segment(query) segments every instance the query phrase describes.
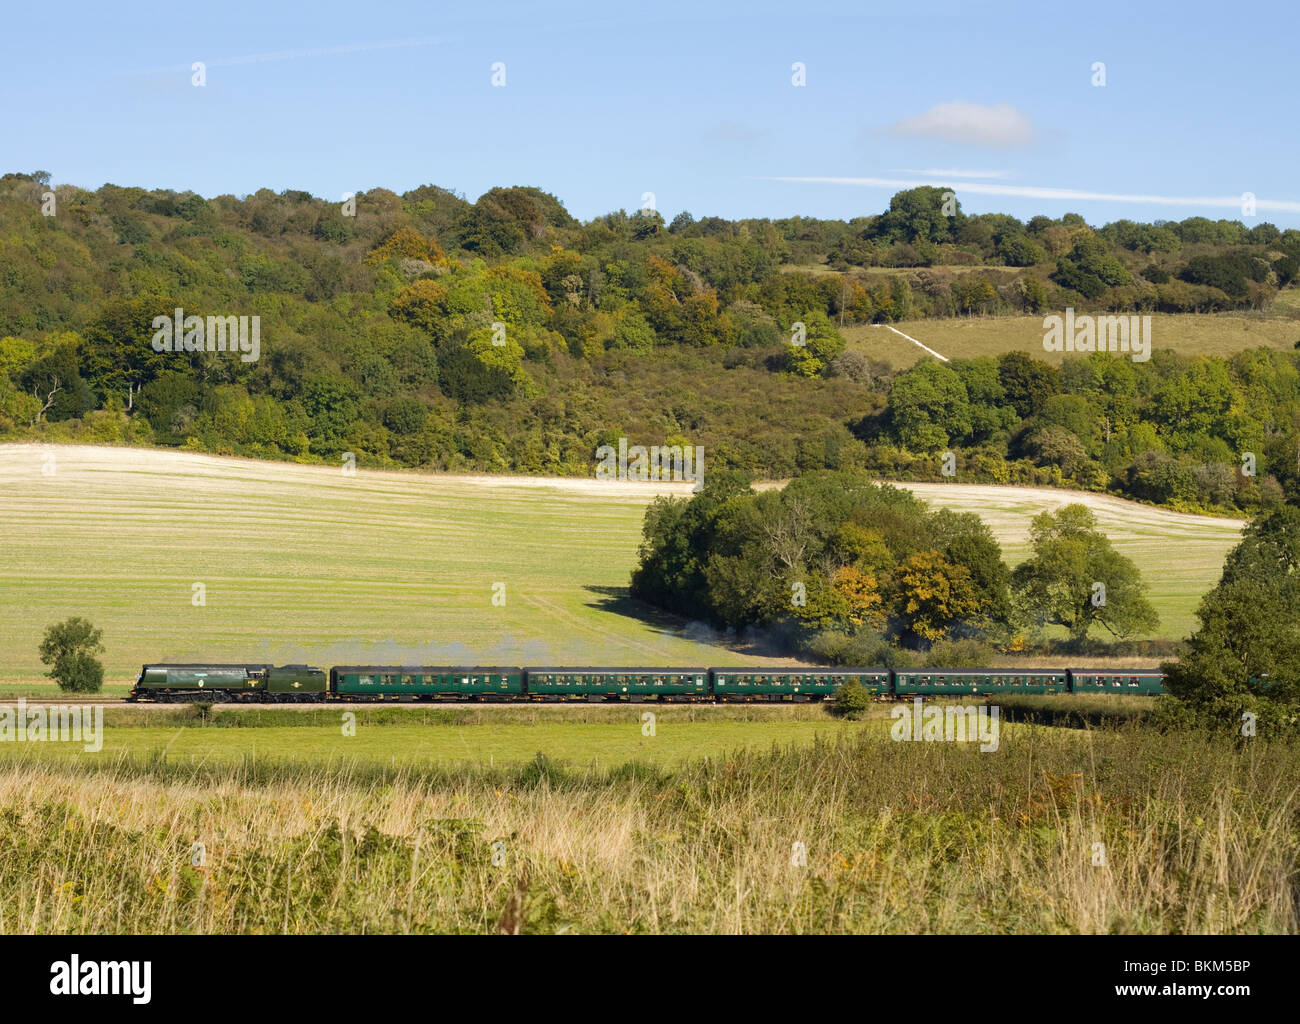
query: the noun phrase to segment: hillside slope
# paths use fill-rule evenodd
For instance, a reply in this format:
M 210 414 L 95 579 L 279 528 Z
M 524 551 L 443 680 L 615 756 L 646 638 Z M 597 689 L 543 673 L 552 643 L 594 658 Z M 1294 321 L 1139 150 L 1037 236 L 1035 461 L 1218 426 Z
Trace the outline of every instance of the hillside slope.
M 43 627 L 72 614 L 85 615 L 104 631 L 107 680 L 126 681 L 149 660 L 305 661 L 318 664 L 409 661 L 438 662 L 716 664 L 754 656 L 719 644 L 707 629 L 671 619 L 628 601 L 625 590 L 636 556 L 643 510 L 655 493 L 688 493 L 686 484 L 619 484 L 579 480 L 367 472 L 348 477 L 335 469 L 134 448 L 0 444 L 0 511 L 6 524 L 6 556 L 0 571 L 0 682 L 36 682 L 44 673 L 36 652 Z M 1023 554 L 1028 520 L 1038 512 L 1077 499 L 1092 506 L 1117 546 L 1140 565 L 1162 617 L 1161 636 L 1183 636 L 1198 597 L 1214 583 L 1240 522 L 1178 514 L 1102 496 L 1033 488 L 915 485 L 916 493 L 935 504 L 979 512 L 990 523 L 1012 562 Z M 492 605 L 494 583 L 505 583 L 505 606 Z M 194 584 L 204 584 L 204 605 L 195 605 Z

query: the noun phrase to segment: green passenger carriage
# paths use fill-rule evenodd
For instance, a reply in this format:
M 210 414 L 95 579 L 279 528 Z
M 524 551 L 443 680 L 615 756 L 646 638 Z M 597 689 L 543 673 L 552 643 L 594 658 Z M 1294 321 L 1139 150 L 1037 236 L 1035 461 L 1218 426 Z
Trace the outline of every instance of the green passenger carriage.
M 751 667 L 727 668 L 711 668 L 715 699 L 726 702 L 783 701 L 819 701 L 833 696 L 837 688 L 853 680 L 859 681 L 872 695 L 888 695 L 890 691 L 890 671 L 883 668 L 856 668 L 829 670 L 807 669 L 786 669 L 764 670 Z
M 335 666 L 330 673 L 330 692 L 343 700 L 407 701 L 456 700 L 471 701 L 515 699 L 523 694 L 523 670 L 518 667 L 484 666 L 466 667 L 444 666 Z
M 1163 684 L 1164 676 L 1159 670 L 1147 669 L 1069 669 L 1073 693 L 1098 693 L 1152 695 L 1168 693 Z
M 705 701 L 710 699 L 708 670 L 700 668 L 638 668 L 542 667 L 527 669 L 526 685 L 530 699 L 538 701 L 587 701 L 626 700 L 630 702 L 659 701 Z
M 914 670 L 903 669 L 895 671 L 894 693 L 900 696 L 1050 694 L 1069 692 L 1066 670 L 1013 668 L 1000 670 L 973 669 L 923 668 Z

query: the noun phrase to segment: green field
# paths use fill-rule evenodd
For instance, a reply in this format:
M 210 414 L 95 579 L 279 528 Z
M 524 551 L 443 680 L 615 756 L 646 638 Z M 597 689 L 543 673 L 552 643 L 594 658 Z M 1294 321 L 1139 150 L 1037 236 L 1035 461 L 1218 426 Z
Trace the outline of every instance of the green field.
M 697 757 L 737 750 L 761 750 L 776 744 L 808 744 L 816 738 L 831 742 L 871 724 L 836 721 L 821 708 L 739 709 L 656 709 L 653 735 L 644 735 L 643 706 L 621 709 L 353 709 L 355 735 L 344 735 L 343 716 L 348 709 L 256 709 L 218 712 L 209 725 L 195 719 L 193 709 L 106 708 L 101 750 L 88 752 L 77 742 L 0 744 L 0 762 L 8 758 L 68 758 L 111 762 L 123 756 L 145 762 L 161 757 L 178 763 L 237 764 L 268 757 L 328 768 L 352 764 L 427 767 L 512 765 L 530 761 L 540 752 L 548 758 L 581 767 L 608 768 L 633 762 L 669 766 Z M 873 717 L 882 718 L 888 713 L 881 707 Z
M 349 477 L 334 469 L 144 449 L 80 446 L 0 445 L 0 511 L 5 523 L 6 558 L 0 570 L 0 684 L 35 684 L 44 678 L 36 650 L 44 627 L 71 615 L 85 615 L 104 631 L 106 682 L 129 684 L 144 661 L 239 661 L 312 663 L 707 665 L 778 660 L 728 646 L 706 629 L 632 602 L 625 591 L 635 561 L 644 509 L 655 492 L 685 493 L 689 485 L 623 485 L 577 480 L 437 476 L 363 470 Z M 1215 580 L 1241 525 L 1233 521 L 1181 515 L 1110 498 L 1039 489 L 917 484 L 916 493 L 937 505 L 976 511 L 987 518 L 1012 562 L 1024 554 L 1028 522 L 1037 512 L 1077 499 L 1091 504 L 1118 548 L 1137 560 L 1162 618 L 1160 636 L 1181 637 L 1192 626 L 1191 609 Z M 505 583 L 503 607 L 492 603 L 495 583 Z M 195 583 L 205 586 L 204 605 L 193 603 Z
M 1291 351 L 1300 340 L 1300 323 L 1289 305 L 1273 316 L 1164 314 L 1152 314 L 1152 350 L 1172 349 L 1184 355 L 1228 355 L 1257 346 Z M 1043 350 L 1043 315 L 1012 317 L 981 317 L 904 321 L 892 326 L 949 359 L 997 356 L 1009 351 L 1019 351 L 1056 365 L 1073 354 Z M 849 348 L 886 362 L 899 370 L 930 356 L 913 343 L 883 326 L 861 325 L 841 327 Z

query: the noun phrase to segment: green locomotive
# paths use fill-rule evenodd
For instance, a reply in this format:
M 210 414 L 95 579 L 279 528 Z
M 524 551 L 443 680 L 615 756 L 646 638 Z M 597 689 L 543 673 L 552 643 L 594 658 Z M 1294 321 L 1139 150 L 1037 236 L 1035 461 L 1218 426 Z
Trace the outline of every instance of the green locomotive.
M 279 702 L 302 702 L 323 700 L 327 692 L 327 677 L 321 669 L 303 665 L 275 666 L 267 664 L 173 664 L 143 666 L 128 699 L 146 699 L 162 702 L 183 702 L 206 701 L 225 703 L 236 701 Z

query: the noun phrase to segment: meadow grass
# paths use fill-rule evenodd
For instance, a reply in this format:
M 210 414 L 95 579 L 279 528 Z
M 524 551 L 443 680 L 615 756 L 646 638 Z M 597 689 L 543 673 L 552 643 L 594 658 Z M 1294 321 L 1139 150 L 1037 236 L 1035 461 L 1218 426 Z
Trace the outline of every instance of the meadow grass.
M 1137 727 L 1097 731 L 1008 726 L 996 754 L 957 743 L 894 743 L 881 720 L 800 741 L 729 749 L 673 763 L 575 764 L 541 754 L 515 764 L 294 760 L 279 755 L 210 760 L 128 753 L 72 759 L 36 751 L 0 761 L 0 932 L 211 932 L 831 932 L 1292 932 L 1300 920 L 1300 749 L 1260 739 L 1238 745 L 1197 734 L 1163 734 Z

